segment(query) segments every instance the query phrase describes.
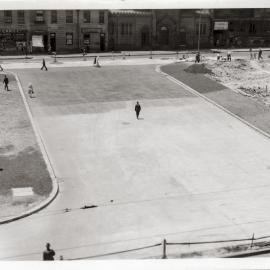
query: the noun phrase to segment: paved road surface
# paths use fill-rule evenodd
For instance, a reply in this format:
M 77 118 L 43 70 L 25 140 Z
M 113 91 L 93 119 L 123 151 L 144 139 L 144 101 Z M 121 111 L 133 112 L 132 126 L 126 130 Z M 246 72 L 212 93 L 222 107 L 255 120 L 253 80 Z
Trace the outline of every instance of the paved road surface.
M 30 69 L 18 71 L 24 88 L 31 81 L 36 86 L 37 98 L 29 101 L 35 120 L 39 127 L 60 183 L 60 194 L 51 205 L 39 213 L 16 222 L 0 226 L 0 260 L 39 260 L 46 241 L 51 242 L 58 255 L 62 254 L 66 259 L 107 253 L 161 242 L 164 237 L 170 242 L 225 239 L 250 237 L 254 231 L 258 236 L 269 234 L 270 212 L 269 200 L 270 196 L 269 174 L 270 166 L 270 141 L 234 118 L 200 98 L 194 96 L 154 71 L 154 65 L 142 66 L 108 66 L 101 69 L 87 68 L 70 69 L 66 68 L 45 72 Z M 142 258 L 161 255 L 161 247 L 140 251 L 109 256 L 103 258 Z M 139 99 L 143 108 L 140 121 L 135 119 L 134 104 Z M 97 205 L 98 207 L 85 210 L 78 209 L 85 205 Z M 71 212 L 64 212 L 64 208 L 72 208 Z M 175 251 L 171 246 L 169 251 Z

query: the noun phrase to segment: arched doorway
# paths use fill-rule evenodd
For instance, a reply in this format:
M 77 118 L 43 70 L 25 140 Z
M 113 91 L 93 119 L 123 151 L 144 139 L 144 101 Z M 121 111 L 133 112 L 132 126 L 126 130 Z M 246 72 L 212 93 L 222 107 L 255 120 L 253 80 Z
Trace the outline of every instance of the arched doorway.
M 144 26 L 141 30 L 141 48 L 149 48 L 150 44 L 150 32 L 148 27 L 146 26 Z
M 160 28 L 160 32 L 159 30 L 160 34 L 159 33 L 160 40 L 160 45 L 163 46 L 168 46 L 169 44 L 169 30 L 167 26 L 161 26 Z

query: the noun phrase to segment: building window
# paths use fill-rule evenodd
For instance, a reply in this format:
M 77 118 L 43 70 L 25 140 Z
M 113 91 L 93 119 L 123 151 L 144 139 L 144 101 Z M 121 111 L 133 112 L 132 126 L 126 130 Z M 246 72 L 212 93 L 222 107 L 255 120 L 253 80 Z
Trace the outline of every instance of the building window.
M 86 23 L 90 23 L 91 18 L 91 14 L 90 11 L 84 11 L 83 14 L 83 22 Z
M 122 23 L 121 26 L 121 35 L 132 35 L 132 24 L 126 23 Z
M 99 23 L 102 24 L 104 23 L 104 18 L 105 14 L 104 11 L 100 11 L 99 14 Z
M 38 23 L 44 23 L 44 11 L 40 10 L 39 10 L 37 12 L 36 10 L 35 22 Z
M 256 33 L 256 28 L 255 23 L 250 23 L 249 28 L 249 33 Z
M 73 33 L 66 33 L 66 45 L 73 45 Z
M 10 10 L 5 10 L 4 13 L 4 23 L 11 24 L 12 22 L 12 11 Z
M 90 45 L 90 35 L 91 34 L 88 33 L 84 34 L 83 39 L 84 46 L 85 45 Z
M 66 23 L 73 23 L 73 10 L 67 10 L 66 13 Z
M 17 20 L 18 24 L 24 24 L 25 22 L 25 16 L 24 11 L 20 10 L 21 11 L 17 11 Z
M 110 24 L 109 25 L 109 32 L 110 34 L 114 34 L 114 24 L 112 23 Z
M 56 24 L 57 22 L 57 10 L 52 10 L 51 13 L 51 24 Z
M 200 35 L 206 35 L 206 24 L 205 23 L 201 23 L 200 26 Z M 199 32 L 199 23 L 197 23 L 196 28 L 196 33 L 198 36 Z

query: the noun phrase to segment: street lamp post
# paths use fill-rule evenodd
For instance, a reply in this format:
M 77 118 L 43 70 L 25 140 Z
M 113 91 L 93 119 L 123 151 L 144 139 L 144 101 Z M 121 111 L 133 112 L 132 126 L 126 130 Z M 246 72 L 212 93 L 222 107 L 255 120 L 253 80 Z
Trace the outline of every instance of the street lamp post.
M 199 14 L 199 18 L 198 33 L 198 53 L 200 50 L 200 41 L 201 27 L 201 13 L 202 15 L 201 11 Z
M 209 10 L 205 9 L 206 10 L 200 9 L 202 10 L 197 10 L 196 13 L 199 14 L 199 23 L 198 28 L 199 26 L 198 31 L 198 53 L 200 50 L 200 46 L 201 30 L 201 18 L 202 14 L 207 15 L 211 14 L 210 13 Z

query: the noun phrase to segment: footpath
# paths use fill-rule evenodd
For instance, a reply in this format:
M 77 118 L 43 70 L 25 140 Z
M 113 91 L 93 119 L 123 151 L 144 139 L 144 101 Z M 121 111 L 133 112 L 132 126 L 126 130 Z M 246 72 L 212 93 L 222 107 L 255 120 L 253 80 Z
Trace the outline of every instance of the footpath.
M 145 51 L 132 51 L 98 52 L 97 53 L 91 52 L 86 54 L 84 58 L 92 58 L 98 55 L 100 58 L 117 57 L 115 58 L 128 57 L 148 57 L 152 55 L 153 57 L 158 56 L 167 56 L 181 54 L 194 54 L 198 51 L 195 49 L 188 50 L 176 50 L 160 51 L 152 50 L 154 51 L 149 50 Z M 47 54 L 33 54 L 25 55 L 21 54 L 15 55 L 0 55 L 0 61 L 13 60 L 26 60 L 24 59 L 40 60 L 44 58 L 47 59 L 53 59 L 55 56 L 55 54 Z M 210 49 L 204 49 L 200 50 L 201 54 L 212 54 L 218 52 L 224 52 L 230 51 L 234 53 L 245 53 L 249 52 L 249 48 L 236 48 L 232 49 L 220 48 L 212 48 Z M 79 53 L 59 54 L 57 53 L 56 55 L 58 59 L 75 58 L 73 59 L 79 58 L 83 58 L 83 54 Z M 262 51 L 270 51 L 270 48 L 261 48 Z M 251 48 L 254 52 L 259 50 L 259 48 Z

